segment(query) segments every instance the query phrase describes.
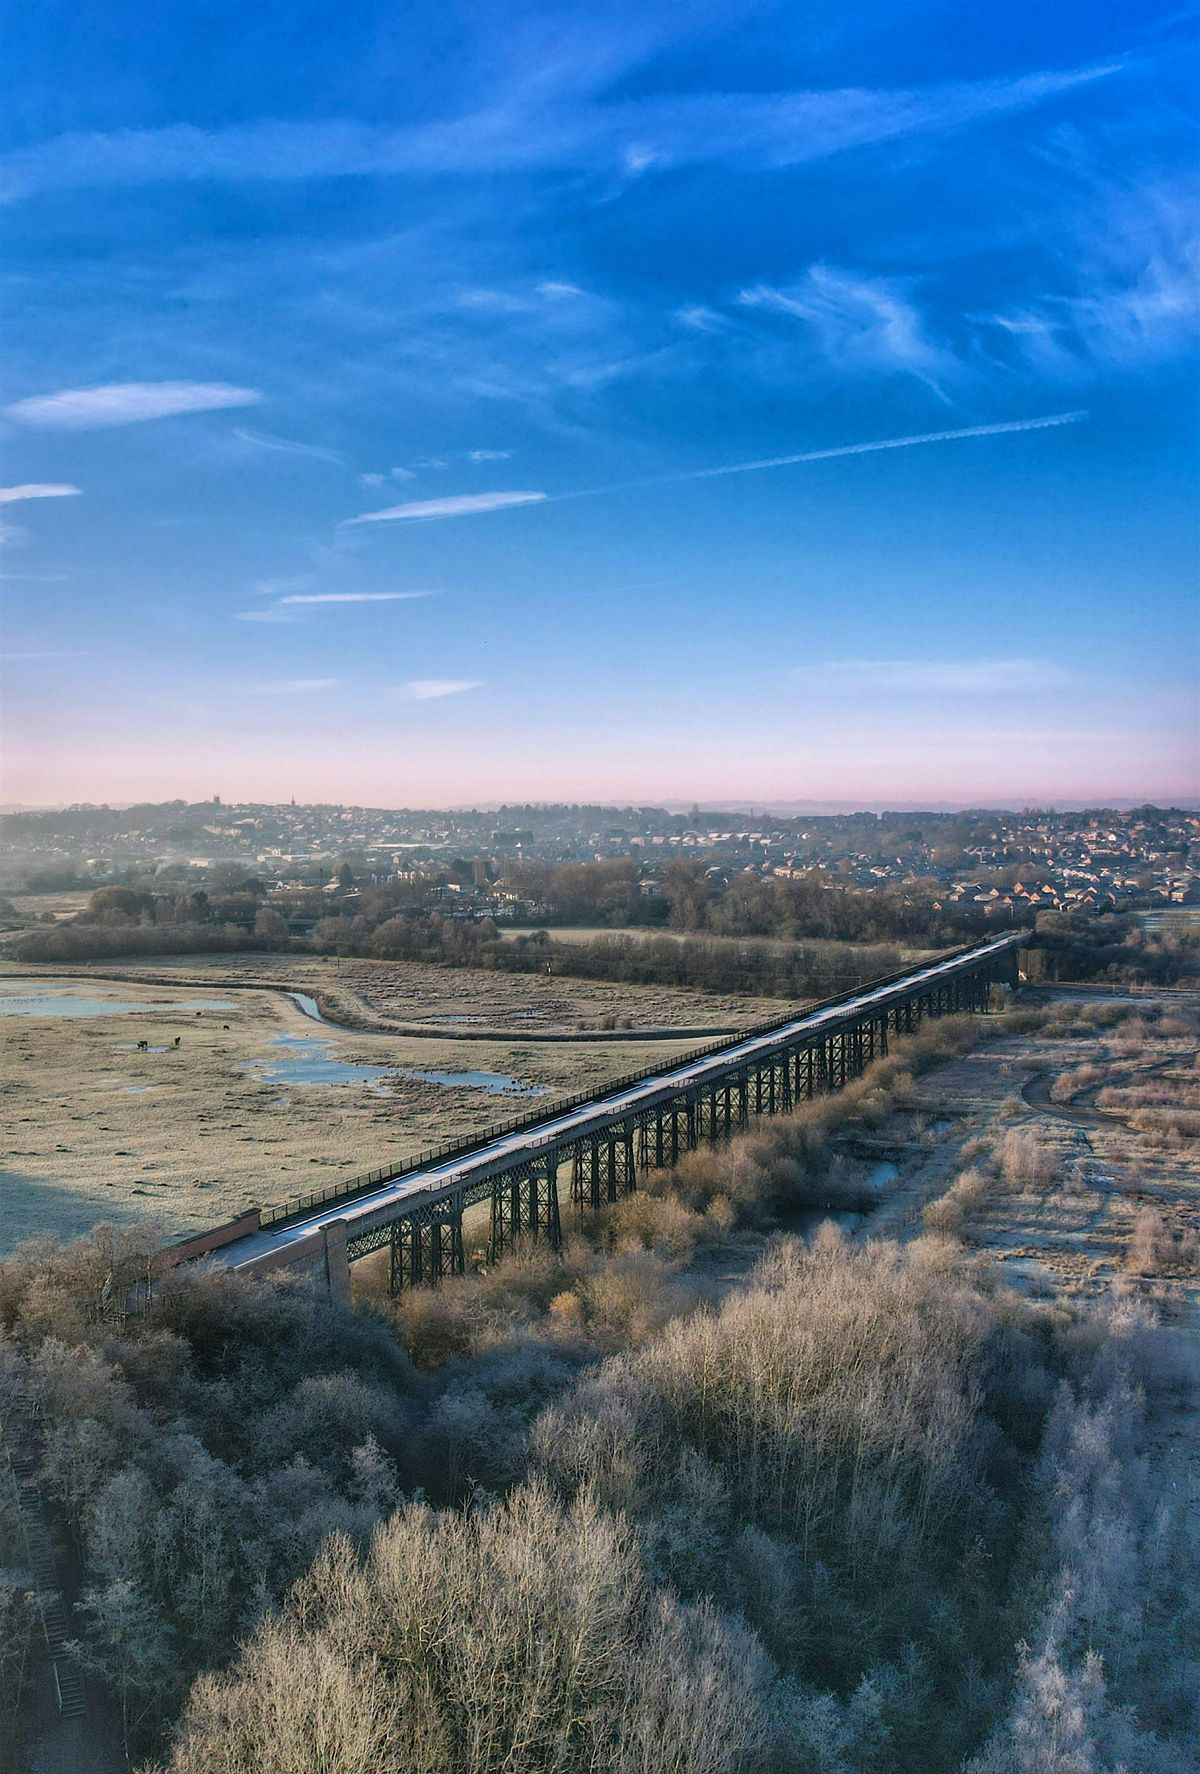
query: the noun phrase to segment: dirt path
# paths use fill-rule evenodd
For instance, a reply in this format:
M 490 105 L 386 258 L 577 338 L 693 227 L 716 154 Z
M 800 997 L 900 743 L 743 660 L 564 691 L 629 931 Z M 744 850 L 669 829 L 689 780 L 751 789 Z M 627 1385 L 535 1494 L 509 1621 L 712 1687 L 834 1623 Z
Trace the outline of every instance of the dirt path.
M 1121 1077 L 1106 1080 L 1105 1085 L 1082 1091 L 1079 1095 L 1064 1102 L 1055 1101 L 1050 1093 L 1061 1072 L 1052 1068 L 1036 1073 L 1022 1088 L 1022 1098 L 1030 1108 L 1081 1128 L 1106 1127 L 1114 1122 L 1129 1126 L 1129 1117 L 1116 1110 L 1099 1110 L 1092 1100 L 1100 1088 L 1114 1087 L 1122 1088 L 1135 1078 L 1151 1076 L 1168 1070 L 1179 1063 L 1175 1056 L 1166 1060 L 1133 1066 Z
M 1103 1126 L 1114 1121 L 1123 1121 L 1123 1116 L 1105 1113 L 1082 1103 L 1053 1101 L 1051 1090 L 1060 1074 L 1055 1070 L 1046 1070 L 1031 1077 L 1021 1090 L 1022 1099 L 1034 1111 L 1083 1129 Z

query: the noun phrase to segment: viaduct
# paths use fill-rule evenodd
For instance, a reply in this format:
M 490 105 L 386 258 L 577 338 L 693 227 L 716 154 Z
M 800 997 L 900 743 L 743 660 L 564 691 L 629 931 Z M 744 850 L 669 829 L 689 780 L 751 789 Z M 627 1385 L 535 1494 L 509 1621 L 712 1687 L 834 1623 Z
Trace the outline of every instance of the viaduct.
M 890 1037 L 910 1033 L 927 1017 L 988 1010 L 992 985 L 1018 983 L 1018 953 L 1032 933 L 1017 932 L 945 954 L 917 969 L 895 975 L 707 1046 L 681 1059 L 555 1104 L 405 1161 L 275 1205 L 254 1208 L 229 1223 L 183 1241 L 161 1254 L 165 1265 L 201 1258 L 253 1275 L 288 1269 L 309 1274 L 318 1290 L 337 1300 L 349 1300 L 351 1261 L 388 1248 L 393 1291 L 463 1272 L 463 1210 L 490 1200 L 492 1260 L 518 1237 L 560 1240 L 560 1173 L 567 1172 L 572 1204 L 582 1214 L 633 1191 L 639 1171 L 673 1164 L 686 1150 L 730 1136 L 756 1116 L 785 1113 L 801 1101 L 842 1087 L 888 1050 Z

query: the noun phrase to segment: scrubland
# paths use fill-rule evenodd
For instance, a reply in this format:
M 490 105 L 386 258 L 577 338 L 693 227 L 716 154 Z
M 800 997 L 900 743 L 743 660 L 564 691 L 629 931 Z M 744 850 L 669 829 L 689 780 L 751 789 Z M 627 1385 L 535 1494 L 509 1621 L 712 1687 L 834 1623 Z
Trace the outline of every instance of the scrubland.
M 354 1312 L 314 1306 L 299 1290 L 200 1272 L 165 1280 L 151 1315 L 124 1316 L 146 1236 L 100 1232 L 70 1252 L 46 1243 L 0 1265 L 0 1410 L 31 1395 L 46 1436 L 44 1478 L 78 1562 L 80 1640 L 122 1715 L 134 1764 L 182 1773 L 514 1774 L 607 1769 L 675 1774 L 1119 1774 L 1171 1774 L 1194 1766 L 1200 1669 L 1194 1258 L 1183 1234 L 1197 1213 L 1194 1148 L 1184 1132 L 1160 1137 L 1072 1095 L 1038 1106 L 1034 1084 L 1089 1067 L 1080 1098 L 1147 1062 L 1187 1084 L 1192 1018 L 1143 1004 L 1136 1044 L 1119 1006 L 1066 1004 L 980 1024 L 954 1019 L 928 1028 L 848 1090 L 688 1159 L 571 1236 L 562 1255 L 527 1247 L 491 1270 L 390 1302 L 364 1263 Z M 829 1225 L 807 1243 L 782 1229 L 823 1208 L 861 1205 L 868 1156 L 891 1147 L 900 1175 L 851 1238 Z M 19 1570 L 4 1593 L 0 1671 L 11 1672 L 28 1635 Z

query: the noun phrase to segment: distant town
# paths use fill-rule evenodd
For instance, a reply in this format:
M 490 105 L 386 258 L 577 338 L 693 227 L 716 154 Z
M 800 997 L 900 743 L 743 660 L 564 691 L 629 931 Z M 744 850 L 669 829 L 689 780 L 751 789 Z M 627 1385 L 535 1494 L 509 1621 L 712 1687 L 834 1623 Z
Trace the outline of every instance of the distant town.
M 253 876 L 260 902 L 319 894 L 340 908 L 366 891 L 394 886 L 408 903 L 440 904 L 444 915 L 521 925 L 569 921 L 540 887 L 562 865 L 623 862 L 620 923 L 679 925 L 664 886 L 680 860 L 711 896 L 758 879 L 909 896 L 929 911 L 1005 923 L 1030 922 L 1039 911 L 1128 911 L 1200 905 L 1200 812 L 1147 806 L 1124 812 L 1105 810 L 779 816 L 586 805 L 513 805 L 490 811 L 391 810 L 329 805 L 226 804 L 216 795 L 209 801 L 11 813 L 0 819 L 0 884 L 7 893 L 92 888 L 115 882 L 152 881 L 158 893 L 217 878 L 230 888 Z

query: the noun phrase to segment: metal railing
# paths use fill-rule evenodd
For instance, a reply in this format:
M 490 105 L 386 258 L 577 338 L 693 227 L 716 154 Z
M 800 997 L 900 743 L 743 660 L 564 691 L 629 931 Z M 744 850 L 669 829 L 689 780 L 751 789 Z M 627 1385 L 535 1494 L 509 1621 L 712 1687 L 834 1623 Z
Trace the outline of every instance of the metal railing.
M 347 1178 L 326 1188 L 260 1207 L 261 1227 L 279 1226 L 334 1201 L 349 1201 L 384 1183 L 396 1181 L 447 1158 L 468 1155 L 516 1132 L 546 1123 L 589 1103 L 598 1103 L 654 1076 L 670 1072 L 788 1026 L 800 1019 L 851 1002 L 865 994 L 903 983 L 918 974 L 951 961 L 965 959 L 982 947 L 990 947 L 997 938 L 946 951 L 920 966 L 872 979 L 831 997 L 806 1003 L 794 1010 L 721 1039 L 687 1051 L 665 1066 L 660 1062 L 608 1082 L 592 1090 L 560 1098 L 533 1111 L 426 1150 L 398 1162 Z M 1013 933 L 1015 942 L 1024 933 Z

